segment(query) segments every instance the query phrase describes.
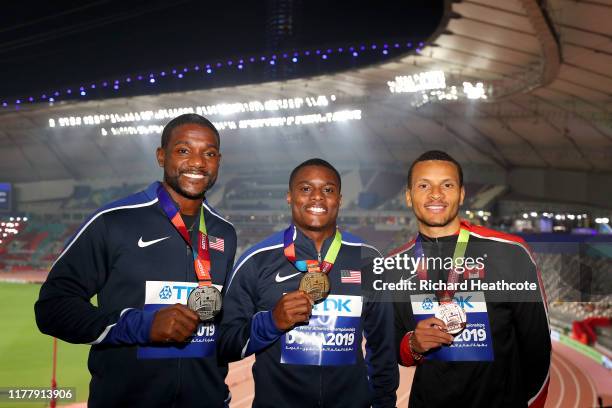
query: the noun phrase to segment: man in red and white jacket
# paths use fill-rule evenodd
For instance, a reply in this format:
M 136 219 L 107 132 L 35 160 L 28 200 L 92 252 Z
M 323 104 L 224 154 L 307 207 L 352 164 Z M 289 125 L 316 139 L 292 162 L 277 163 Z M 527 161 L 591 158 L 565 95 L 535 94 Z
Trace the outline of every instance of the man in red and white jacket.
M 411 289 L 394 295 L 396 344 L 400 363 L 406 366 L 417 365 L 409 403 L 410 408 L 421 407 L 544 407 L 549 381 L 551 342 L 544 290 L 533 256 L 521 238 L 468 223 L 459 219 L 458 212 L 465 195 L 461 165 L 442 151 L 430 151 L 420 156 L 410 167 L 406 198 L 418 221 L 419 232 L 415 239 L 391 253 L 390 257 L 453 260 L 451 273 L 457 273 L 459 286 L 446 292 L 428 283 L 449 283 L 449 269 L 440 262 L 423 262 L 410 274 L 400 270 L 402 281 L 413 283 Z M 450 334 L 444 321 L 435 317 L 444 294 L 465 311 L 467 325 L 460 333 Z M 463 269 L 457 267 L 457 253 L 463 255 Z M 456 250 L 463 242 L 464 252 Z M 442 286 L 446 290 L 453 285 Z

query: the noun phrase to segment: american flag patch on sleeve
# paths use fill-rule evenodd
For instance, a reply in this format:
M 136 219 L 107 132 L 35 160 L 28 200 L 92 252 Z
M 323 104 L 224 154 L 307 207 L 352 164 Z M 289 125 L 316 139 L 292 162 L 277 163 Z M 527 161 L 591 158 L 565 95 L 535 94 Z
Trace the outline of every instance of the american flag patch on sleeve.
M 224 239 L 212 236 L 209 235 L 208 239 L 210 248 L 222 252 L 224 252 Z
M 360 284 L 361 282 L 361 272 L 357 270 L 341 270 L 341 283 L 353 283 Z

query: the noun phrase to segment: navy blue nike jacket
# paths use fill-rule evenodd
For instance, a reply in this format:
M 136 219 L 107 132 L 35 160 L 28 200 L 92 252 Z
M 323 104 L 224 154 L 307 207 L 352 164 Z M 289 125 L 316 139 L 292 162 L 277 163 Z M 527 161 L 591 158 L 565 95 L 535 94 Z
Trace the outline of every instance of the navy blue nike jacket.
M 220 328 L 219 353 L 232 362 L 255 353 L 256 359 L 253 369 L 255 384 L 254 407 L 394 407 L 399 379 L 393 336 L 393 311 L 390 303 L 365 301 L 362 297 L 359 273 L 365 262 L 381 255 L 376 250 L 349 233 L 343 232 L 341 249 L 329 275 L 331 290 L 326 300 L 315 305 L 309 322 L 286 332 L 279 331 L 274 324 L 271 311 L 284 293 L 297 290 L 302 274 L 285 257 L 283 250 L 283 232 L 280 231 L 246 251 L 236 264 L 224 291 L 224 314 Z M 321 254 L 317 253 L 313 242 L 298 230 L 295 242 L 297 259 L 317 259 L 327 252 L 333 237 L 324 242 Z M 365 359 L 362 350 L 362 332 L 366 339 Z
M 196 334 L 185 342 L 160 345 L 150 343 L 151 324 L 157 309 L 177 303 L 185 304 L 189 293 L 197 284 L 191 250 L 160 207 L 156 194 L 159 183 L 155 182 L 143 191 L 103 207 L 91 216 L 68 242 L 64 250 L 53 265 L 35 306 L 36 321 L 42 332 L 72 343 L 92 344 L 88 364 L 91 375 L 89 407 L 189 407 L 198 406 L 223 407 L 228 396 L 228 389 L 224 382 L 228 364 L 218 361 L 216 350 L 218 321 L 199 325 Z M 221 288 L 232 266 L 236 248 L 236 234 L 233 226 L 204 202 L 204 216 L 211 244 L 212 282 Z M 97 307 L 89 302 L 97 294 Z M 197 242 L 195 227 L 192 242 Z

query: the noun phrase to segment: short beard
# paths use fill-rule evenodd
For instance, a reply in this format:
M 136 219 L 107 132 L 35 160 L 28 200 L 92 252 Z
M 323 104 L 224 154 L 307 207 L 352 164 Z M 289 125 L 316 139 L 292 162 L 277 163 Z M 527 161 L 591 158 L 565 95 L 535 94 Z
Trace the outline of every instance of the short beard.
M 174 191 L 183 197 L 191 200 L 204 199 L 206 193 L 215 183 L 216 179 L 212 179 L 204 190 L 199 194 L 193 194 L 186 191 L 181 188 L 179 182 L 179 176 L 172 177 L 164 174 L 164 179 L 165 183 L 171 187 Z

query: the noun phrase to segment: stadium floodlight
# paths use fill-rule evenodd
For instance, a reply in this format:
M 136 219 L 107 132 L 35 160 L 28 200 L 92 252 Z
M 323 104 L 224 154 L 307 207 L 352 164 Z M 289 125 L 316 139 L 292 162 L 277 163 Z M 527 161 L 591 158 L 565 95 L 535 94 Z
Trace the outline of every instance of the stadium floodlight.
M 306 125 L 320 123 L 344 122 L 354 120 L 361 120 L 362 110 L 348 108 L 343 110 L 322 112 L 322 108 L 338 103 L 338 98 L 335 94 L 323 95 L 261 100 L 253 100 L 246 102 L 220 103 L 211 105 L 173 107 L 155 110 L 126 112 L 122 113 L 103 112 L 95 115 L 59 117 L 49 119 L 49 128 L 64 127 L 77 127 L 101 125 L 100 132 L 102 136 L 145 135 L 161 133 L 162 127 L 160 123 L 185 113 L 195 113 L 212 118 L 213 123 L 219 130 Z M 288 111 L 302 111 L 304 113 L 285 116 L 244 118 L 234 116 L 244 114 L 270 112 L 285 112 Z M 214 116 L 224 116 L 228 119 L 214 120 Z M 313 112 L 307 112 L 313 108 L 318 108 Z
M 435 70 L 433 71 L 427 71 L 407 76 L 396 76 L 393 81 L 388 81 L 387 84 L 391 93 L 413 93 L 436 89 L 446 89 L 446 80 L 444 72 L 440 70 Z
M 170 119 L 184 113 L 195 113 L 206 116 L 225 115 L 254 112 L 296 110 L 306 107 L 326 107 L 337 100 L 336 96 L 319 95 L 315 96 L 285 98 L 281 99 L 255 100 L 246 102 L 224 103 L 200 106 L 174 107 L 163 109 L 122 113 L 103 113 L 95 115 L 61 117 L 49 119 L 49 127 L 74 127 L 103 124 L 108 122 L 113 123 L 129 123 L 156 121 Z
M 529 215 L 527 213 L 523 213 L 523 218 L 525 219 L 529 218 Z
M 484 84 L 481 82 L 476 83 L 475 85 L 469 82 L 463 82 L 463 89 L 464 93 L 468 99 L 474 99 L 472 100 L 481 99 L 487 99 L 487 96 L 485 92 Z
M 433 71 L 427 71 L 411 75 L 396 76 L 393 81 L 387 81 L 387 85 L 391 93 L 396 94 L 404 93 L 413 95 L 412 106 L 419 107 L 427 103 L 436 102 L 457 101 L 461 99 L 471 99 L 469 100 L 487 99 L 487 88 L 490 92 L 490 86 L 485 87 L 484 82 L 478 82 L 474 83 L 460 80 L 453 75 L 446 75 L 442 70 L 435 70 Z
M 361 120 L 362 116 L 361 110 L 340 110 L 340 111 L 302 115 L 269 117 L 263 118 L 221 121 L 213 121 L 214 126 L 219 130 L 252 129 L 271 127 L 281 127 L 343 122 L 357 120 Z M 114 136 L 137 135 L 162 134 L 163 126 L 157 125 L 141 125 L 137 126 L 125 126 L 119 127 L 101 128 L 102 135 L 105 136 L 110 133 Z
M 537 217 L 538 215 L 538 213 L 536 212 L 531 212 L 530 215 L 532 217 Z

